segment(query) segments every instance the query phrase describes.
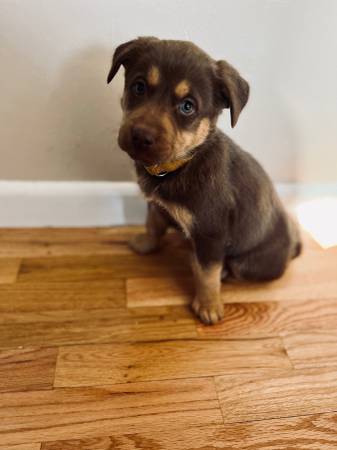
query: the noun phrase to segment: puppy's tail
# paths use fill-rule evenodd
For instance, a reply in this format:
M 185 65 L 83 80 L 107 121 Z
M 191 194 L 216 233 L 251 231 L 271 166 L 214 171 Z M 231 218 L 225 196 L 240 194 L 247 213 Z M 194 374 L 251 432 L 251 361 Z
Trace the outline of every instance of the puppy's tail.
M 296 243 L 294 249 L 293 256 L 292 254 L 292 259 L 296 258 L 296 257 L 300 256 L 301 252 L 302 254 L 303 245 L 301 241 L 300 241 Z
M 302 252 L 303 247 L 300 234 L 299 227 L 298 223 L 297 223 L 296 219 L 291 216 L 288 215 L 288 223 L 291 240 L 292 243 L 290 249 L 290 259 L 293 259 L 299 256 Z

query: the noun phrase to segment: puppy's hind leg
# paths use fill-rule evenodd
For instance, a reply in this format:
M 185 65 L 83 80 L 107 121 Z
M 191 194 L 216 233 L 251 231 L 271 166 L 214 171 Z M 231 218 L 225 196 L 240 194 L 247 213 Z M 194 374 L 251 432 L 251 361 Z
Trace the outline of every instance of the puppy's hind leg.
M 255 281 L 267 281 L 276 279 L 282 276 L 289 262 L 300 253 L 301 247 L 300 235 L 297 227 L 290 217 L 282 213 L 278 218 L 274 225 L 273 229 L 266 240 L 251 250 L 239 256 L 227 260 L 230 273 L 236 278 L 240 280 Z
M 285 270 L 289 261 L 289 247 L 275 244 L 270 245 L 266 244 L 243 255 L 233 258 L 229 258 L 227 261 L 230 275 L 239 280 L 254 281 L 269 281 L 281 277 Z
M 166 219 L 155 204 L 151 202 L 148 203 L 148 208 L 146 224 L 146 233 L 136 235 L 129 243 L 129 246 L 136 252 L 140 254 L 148 254 L 158 250 L 160 243 L 160 239 L 166 232 L 169 225 L 168 221 Z

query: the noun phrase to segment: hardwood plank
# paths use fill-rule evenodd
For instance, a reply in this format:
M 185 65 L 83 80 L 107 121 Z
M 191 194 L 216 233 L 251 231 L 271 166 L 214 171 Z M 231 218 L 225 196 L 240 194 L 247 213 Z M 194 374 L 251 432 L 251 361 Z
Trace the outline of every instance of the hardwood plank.
M 132 253 L 128 246 L 128 241 L 136 234 L 144 232 L 144 226 L 132 225 L 134 226 L 86 228 L 23 228 L 19 229 L 11 228 L 0 228 L 0 257 L 32 257 L 90 255 L 123 255 Z M 164 238 L 162 244 L 164 246 L 179 247 L 186 246 L 186 240 L 181 233 L 170 231 Z
M 18 391 L 38 389 L 50 389 L 53 385 L 57 353 L 57 349 L 24 348 L 26 349 L 16 349 L 0 350 L 0 392 Z
M 189 274 L 188 255 L 186 251 L 176 249 L 172 250 L 168 249 L 167 251 L 160 254 L 155 254 L 143 256 L 135 254 L 125 255 L 121 258 L 120 255 L 103 255 L 86 257 L 84 256 L 44 258 L 29 258 L 23 259 L 18 277 L 18 282 L 72 282 L 96 280 L 109 280 L 115 278 L 148 277 L 168 275 L 172 277 Z
M 68 389 L 57 389 L 50 391 L 41 391 L 0 395 L 0 434 L 2 444 L 16 444 L 35 441 L 49 441 L 88 438 L 116 433 L 131 433 L 175 428 L 186 429 L 193 426 L 216 425 L 223 423 L 213 381 L 213 379 L 201 379 L 139 383 L 132 383 L 94 388 Z
M 258 421 L 254 422 L 221 426 L 208 426 L 188 428 L 182 432 L 168 429 L 158 431 L 154 429 L 150 432 L 115 434 L 111 436 L 88 439 L 53 442 L 43 444 L 42 450 L 128 450 L 228 450 L 335 450 L 337 446 L 337 414 L 317 414 L 300 417 L 278 420 Z
M 128 325 L 130 320 L 138 324 L 143 323 L 151 326 L 155 319 L 158 322 L 164 321 L 170 318 L 176 321 L 180 320 L 187 324 L 198 321 L 188 307 L 182 306 L 161 306 L 154 308 L 143 308 L 129 309 L 121 307 L 90 309 L 76 309 L 28 311 L 8 312 L 1 313 L 0 320 L 0 329 L 2 325 L 20 324 L 41 323 L 47 322 L 50 323 L 59 323 L 63 324 L 70 323 L 80 322 L 93 321 L 116 321 L 115 325 L 123 325 L 120 321 L 124 321 L 124 325 Z M 197 336 L 195 331 L 194 336 Z
M 265 373 L 255 373 L 240 375 L 221 376 L 214 378 L 225 423 L 230 423 L 296 416 L 301 415 L 337 411 L 337 369 L 328 370 L 314 369 L 312 370 L 296 370 Z
M 45 282 L 8 284 L 0 286 L 0 311 L 1 315 L 7 313 L 23 313 L 47 311 L 76 310 L 81 310 L 105 308 L 107 309 L 124 307 L 126 302 L 125 287 L 125 281 L 117 278 L 112 280 L 98 281 L 86 281 L 74 283 L 52 283 Z
M 21 259 L 17 258 L 0 258 L 0 284 L 10 283 L 14 283 L 16 281 L 18 273 L 20 267 Z
M 124 254 L 132 253 L 127 244 L 128 240 L 135 234 L 143 231 L 144 227 L 136 226 L 128 226 L 130 227 L 88 228 L 28 228 L 16 229 L 4 228 L 0 229 L 0 256 L 17 257 L 34 257 L 57 256 L 75 255 Z
M 272 282 L 262 283 L 242 283 L 226 282 L 222 283 L 222 300 L 227 303 L 237 303 L 273 301 L 297 301 L 337 299 L 337 251 L 330 249 L 315 251 L 307 250 L 302 256 L 292 262 L 283 277 Z M 158 278 L 139 277 L 127 280 L 127 301 L 128 307 L 149 306 L 177 304 L 186 304 L 191 300 L 194 289 L 191 278 L 181 278 L 169 277 L 166 273 L 163 277 L 157 274 Z
M 135 312 L 124 309 L 83 310 L 55 311 L 40 312 L 5 315 L 4 319 L 10 322 L 0 324 L 0 347 L 9 347 L 33 345 L 44 347 L 64 345 L 100 343 L 146 341 L 153 341 L 167 339 L 197 338 L 195 319 L 191 312 L 185 307 L 167 307 L 147 309 L 138 308 Z
M 9 445 L 4 446 L 0 445 L 0 450 L 40 450 L 41 448 L 41 444 L 39 443 L 28 443 L 26 444 L 13 445 L 7 446 Z
M 165 277 L 131 278 L 126 280 L 127 306 L 131 308 L 150 306 L 169 305 L 186 305 L 192 300 L 194 290 L 192 278 L 186 277 L 175 277 L 173 278 Z
M 295 331 L 323 330 L 337 328 L 337 300 L 323 301 L 298 301 L 247 303 L 225 303 L 225 316 L 222 322 L 211 327 L 198 323 L 197 328 L 199 335 L 204 338 L 217 338 L 222 339 L 228 337 L 236 338 L 245 337 L 270 337 L 279 335 L 283 336 Z
M 300 368 L 330 367 L 337 366 L 337 333 L 336 329 L 331 330 L 327 329 L 325 330 L 313 331 L 309 331 L 305 333 L 294 333 L 283 338 L 287 352 L 295 368 L 302 369 Z
M 281 340 L 277 338 L 253 341 L 204 341 L 192 340 L 155 342 L 151 343 L 139 342 L 131 344 L 89 345 L 66 347 L 60 347 L 55 378 L 55 386 L 59 387 L 80 386 L 140 381 L 161 380 L 173 378 L 181 378 L 218 375 L 226 373 L 237 373 L 255 370 L 290 368 L 291 364 L 284 350 Z

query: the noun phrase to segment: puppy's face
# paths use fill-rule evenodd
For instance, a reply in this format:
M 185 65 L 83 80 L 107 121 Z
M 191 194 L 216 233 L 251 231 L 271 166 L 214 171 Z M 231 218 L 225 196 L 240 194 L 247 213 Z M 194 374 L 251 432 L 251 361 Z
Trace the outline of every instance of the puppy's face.
M 122 64 L 125 68 L 125 88 L 121 103 L 124 114 L 118 137 L 119 146 L 134 159 L 146 165 L 152 165 L 185 158 L 205 141 L 211 131 L 222 108 L 227 107 L 231 108 L 232 126 L 236 123 L 238 116 L 248 99 L 249 86 L 230 65 L 223 61 L 216 62 L 190 42 L 161 40 L 154 38 L 140 38 L 121 45 L 116 49 L 108 79 L 109 83 Z

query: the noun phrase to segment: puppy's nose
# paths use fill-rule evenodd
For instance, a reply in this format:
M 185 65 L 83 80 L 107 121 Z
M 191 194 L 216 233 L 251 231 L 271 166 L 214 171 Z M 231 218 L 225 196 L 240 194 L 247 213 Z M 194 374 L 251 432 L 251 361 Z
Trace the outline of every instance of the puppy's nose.
M 142 149 L 148 149 L 152 147 L 155 141 L 154 134 L 152 130 L 144 126 L 134 126 L 132 129 L 131 134 L 132 142 L 135 147 Z

